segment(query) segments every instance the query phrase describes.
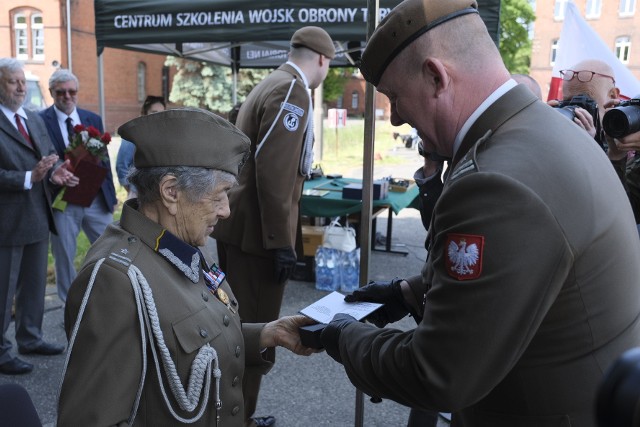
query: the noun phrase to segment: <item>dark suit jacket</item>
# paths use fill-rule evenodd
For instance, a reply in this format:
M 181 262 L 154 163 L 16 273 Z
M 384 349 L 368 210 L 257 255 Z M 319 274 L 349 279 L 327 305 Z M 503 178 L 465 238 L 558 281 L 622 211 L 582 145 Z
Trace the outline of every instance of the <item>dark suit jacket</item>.
M 24 190 L 25 173 L 33 169 L 41 158 L 46 155 L 55 154 L 55 150 L 49 138 L 46 127 L 37 113 L 25 110 L 28 118 L 26 125 L 36 149 L 27 142 L 4 114 L 0 114 L 0 246 L 21 246 L 47 239 L 50 231 L 56 233 L 51 208 L 51 196 L 52 187 L 48 180 L 51 172 L 55 167 L 51 169 L 49 175 L 39 182 L 34 183 L 30 190 Z
M 45 123 L 52 142 L 60 158 L 64 160 L 65 143 L 59 127 L 57 117 L 53 106 L 39 112 Z M 109 159 L 101 163 L 108 169 L 107 175 L 101 187 L 101 190 L 96 197 L 102 197 L 109 211 L 112 213 L 117 202 L 112 172 Z M 100 116 L 90 111 L 76 108 L 82 124 L 86 126 L 94 126 L 102 133 L 104 132 L 102 122 Z
M 570 426 L 593 427 L 596 390 L 607 368 L 624 350 L 640 345 L 640 243 L 628 199 L 605 153 L 588 135 L 520 86 L 510 90 L 487 109 L 470 128 L 452 162 L 452 170 L 434 210 L 430 228 L 431 246 L 421 281 L 412 283 L 416 298 L 421 301 L 428 286 L 422 320 L 415 330 L 406 332 L 376 328 L 357 321 L 345 328 L 340 335 L 340 354 L 350 380 L 365 393 L 390 398 L 408 406 L 454 412 L 452 426 Z M 478 256 L 468 262 L 475 242 Z

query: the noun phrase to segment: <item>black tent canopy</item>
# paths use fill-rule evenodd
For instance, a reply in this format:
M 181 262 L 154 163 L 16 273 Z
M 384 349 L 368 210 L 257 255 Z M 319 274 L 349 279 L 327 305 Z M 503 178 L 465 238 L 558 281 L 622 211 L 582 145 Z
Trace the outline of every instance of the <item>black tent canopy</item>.
M 290 37 L 297 29 L 309 25 L 322 26 L 337 43 L 337 56 L 331 66 L 353 66 L 353 60 L 348 53 L 360 51 L 366 39 L 367 0 L 273 0 L 269 1 L 239 0 L 95 0 L 95 24 L 98 55 L 107 47 L 141 51 L 176 56 L 230 66 L 234 68 L 268 68 L 277 67 L 285 61 Z M 500 0 L 480 0 L 479 11 L 495 41 L 498 42 L 498 33 Z M 379 15 L 382 19 L 401 0 L 379 0 Z

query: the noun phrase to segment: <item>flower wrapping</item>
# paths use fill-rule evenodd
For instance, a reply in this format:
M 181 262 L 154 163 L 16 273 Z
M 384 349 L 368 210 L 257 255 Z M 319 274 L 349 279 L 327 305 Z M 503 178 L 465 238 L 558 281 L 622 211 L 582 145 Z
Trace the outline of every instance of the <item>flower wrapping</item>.
M 64 211 L 68 202 L 84 207 L 90 206 L 99 191 L 108 171 L 107 167 L 102 165 L 102 161 L 109 159 L 107 146 L 111 139 L 110 134 L 105 132 L 102 136 L 96 127 L 90 126 L 86 127 L 80 124 L 74 127 L 74 134 L 65 152 L 65 159 L 69 159 L 71 166 L 71 171 L 81 180 L 77 186 L 63 188 L 56 198 L 53 204 L 54 208 Z

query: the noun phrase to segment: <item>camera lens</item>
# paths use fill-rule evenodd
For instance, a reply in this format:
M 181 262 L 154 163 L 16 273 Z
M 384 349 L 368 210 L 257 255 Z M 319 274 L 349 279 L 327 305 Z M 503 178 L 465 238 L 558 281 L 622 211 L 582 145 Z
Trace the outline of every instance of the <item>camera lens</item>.
M 606 134 L 615 138 L 620 138 L 640 130 L 640 107 L 636 106 L 626 106 L 624 107 L 618 107 L 608 110 L 603 117 L 603 127 Z

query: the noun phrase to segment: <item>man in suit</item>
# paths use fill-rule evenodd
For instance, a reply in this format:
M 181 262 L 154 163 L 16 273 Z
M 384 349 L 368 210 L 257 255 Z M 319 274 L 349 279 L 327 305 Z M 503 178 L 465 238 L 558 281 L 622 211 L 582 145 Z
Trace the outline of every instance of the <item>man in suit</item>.
M 49 231 L 56 232 L 51 209 L 51 184 L 74 186 L 79 181 L 67 168 L 69 164 L 60 162 L 50 141 L 44 124 L 37 114 L 21 108 L 26 96 L 26 80 L 21 62 L 10 58 L 0 58 L 0 210 L 2 217 L 0 224 L 0 314 L 3 328 L 0 340 L 0 373 L 10 375 L 29 373 L 34 369 L 32 364 L 11 355 L 12 344 L 6 337 L 11 318 L 11 309 L 15 294 L 16 300 L 15 320 L 16 340 L 20 354 L 54 355 L 63 352 L 64 346 L 47 342 L 42 339 L 42 327 L 46 281 Z
M 76 253 L 78 235 L 82 229 L 92 244 L 113 220 L 113 213 L 117 202 L 110 163 L 108 158 L 101 163 L 107 169 L 107 173 L 97 194 L 90 205 L 86 207 L 69 202 L 63 211 L 54 208 L 54 217 L 58 235 L 51 235 L 51 245 L 55 264 L 57 288 L 60 299 L 64 302 L 71 284 L 76 275 L 74 260 Z M 95 113 L 77 107 L 77 97 L 79 86 L 78 78 L 68 70 L 60 69 L 53 73 L 49 80 L 49 89 L 55 104 L 39 113 L 44 120 L 51 139 L 60 158 L 64 158 L 65 149 L 69 145 L 73 127 L 79 124 L 96 127 L 103 134 L 102 119 Z
M 217 226 L 213 235 L 217 240 L 221 266 L 226 273 L 240 304 L 240 314 L 243 322 L 268 322 L 278 318 L 284 289 L 296 262 L 296 237 L 299 225 L 299 205 L 304 179 L 310 172 L 312 158 L 313 132 L 311 90 L 316 88 L 326 77 L 330 61 L 335 55 L 335 46 L 325 30 L 312 26 L 299 29 L 292 37 L 288 62 L 282 65 L 254 88 L 240 108 L 236 124 L 251 140 L 251 155 L 239 178 L 239 184 L 230 191 L 231 216 Z M 247 425 L 270 426 L 275 422 L 272 416 L 253 419 L 262 374 L 248 370 L 244 374 L 245 412 Z
M 328 354 L 343 365 L 351 381 L 366 394 L 395 400 L 410 407 L 453 412 L 452 426 L 574 426 L 595 427 L 595 399 L 597 388 L 610 364 L 626 349 L 640 345 L 640 245 L 631 208 L 606 155 L 590 136 L 541 101 L 530 90 L 512 80 L 479 15 L 475 0 L 404 0 L 380 23 L 365 47 L 360 67 L 364 77 L 391 100 L 391 124 L 417 127 L 422 140 L 433 142 L 437 153 L 452 159 L 442 194 L 435 207 L 429 229 L 429 255 L 421 275 L 385 284 L 366 285 L 347 299 L 385 302 L 380 315 L 393 322 L 410 312 L 420 321 L 415 329 L 406 331 L 376 327 L 339 314 L 324 330 L 320 338 Z

